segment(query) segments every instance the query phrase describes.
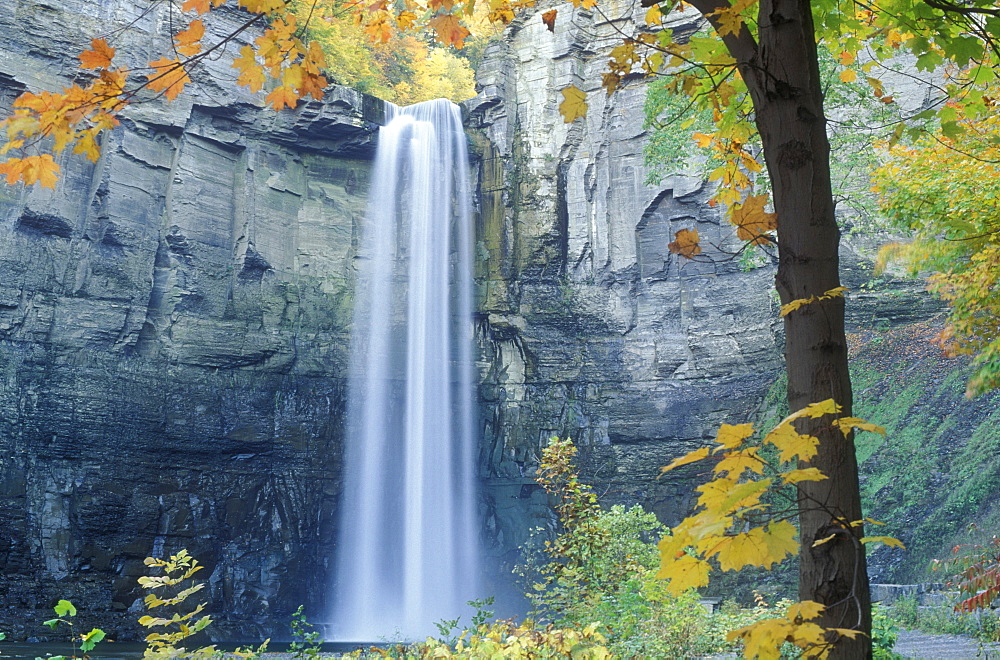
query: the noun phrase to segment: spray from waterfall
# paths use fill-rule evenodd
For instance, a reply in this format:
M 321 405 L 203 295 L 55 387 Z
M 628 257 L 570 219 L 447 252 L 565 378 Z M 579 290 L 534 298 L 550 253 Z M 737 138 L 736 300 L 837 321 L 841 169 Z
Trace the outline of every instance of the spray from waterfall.
M 381 128 L 363 235 L 359 250 L 346 435 L 345 488 L 336 547 L 336 582 L 332 623 L 337 639 L 420 638 L 434 632 L 433 622 L 459 617 L 467 601 L 478 596 L 479 561 L 474 468 L 472 349 L 472 250 L 469 177 L 466 141 L 458 107 L 443 99 L 404 108 L 389 107 L 390 122 Z

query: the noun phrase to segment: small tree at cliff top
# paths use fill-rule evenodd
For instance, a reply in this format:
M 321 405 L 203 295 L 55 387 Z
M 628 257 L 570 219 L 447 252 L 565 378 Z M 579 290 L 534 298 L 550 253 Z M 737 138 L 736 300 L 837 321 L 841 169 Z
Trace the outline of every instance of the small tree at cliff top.
M 671 31 L 659 27 L 663 17 L 687 5 L 677 0 L 641 0 L 648 24 L 613 49 L 603 84 L 611 94 L 626 75 L 637 73 L 671 75 L 675 89 L 714 117 L 715 132 L 694 137 L 717 154 L 720 164 L 710 177 L 721 184 L 715 201 L 726 205 L 738 236 L 752 245 L 776 245 L 780 259 L 776 281 L 785 314 L 788 402 L 793 412 L 827 398 L 839 404 L 839 413 L 799 420 L 801 430 L 819 439 L 818 453 L 806 463 L 830 477 L 824 481 L 799 483 L 800 500 L 824 504 L 800 510 L 800 598 L 825 605 L 820 625 L 871 630 L 864 561 L 854 550 L 862 530 L 843 523 L 862 519 L 853 438 L 833 423 L 838 416 L 850 417 L 852 402 L 844 333 L 844 303 L 838 273 L 838 240 L 830 178 L 829 151 L 816 44 L 823 41 L 845 67 L 841 75 L 845 81 L 864 76 L 876 94 L 883 97 L 876 59 L 911 52 L 921 69 L 944 68 L 950 77 L 941 89 L 950 101 L 937 108 L 942 129 L 958 133 L 964 118 L 975 119 L 988 111 L 981 84 L 993 79 L 1000 52 L 993 39 L 1000 34 L 1000 10 L 993 0 L 885 0 L 879 3 L 820 0 L 692 0 L 688 3 L 707 21 L 712 32 L 675 40 Z M 60 168 L 51 154 L 69 148 L 96 161 L 101 132 L 117 124 L 117 115 L 131 103 L 161 96 L 174 99 L 190 81 L 189 71 L 252 27 L 264 26 L 263 33 L 241 48 L 233 63 L 240 83 L 257 92 L 270 80 L 266 101 L 277 110 L 294 106 L 304 96 L 323 97 L 322 50 L 304 40 L 303 23 L 321 18 L 307 11 L 301 20 L 286 0 L 237 0 L 246 20 L 218 41 L 207 41 L 204 16 L 226 0 L 184 0 L 171 52 L 141 68 L 127 69 L 117 64 L 114 44 L 98 36 L 80 56 L 81 67 L 93 72 L 89 82 L 55 92 L 24 93 L 14 104 L 14 114 L 5 121 L 8 159 L 0 167 L 8 182 L 55 186 Z M 484 5 L 492 22 L 508 23 L 534 0 L 401 0 L 359 0 L 345 4 L 373 40 L 385 42 L 395 30 L 429 29 L 441 43 L 461 48 L 470 31 L 461 22 Z M 570 86 L 560 108 L 567 122 L 586 115 L 586 93 Z M 867 657 L 870 641 L 861 636 L 837 645 L 831 657 Z M 670 248 L 689 258 L 702 250 L 695 230 L 684 230 Z M 766 211 L 767 198 L 754 190 L 751 174 L 766 168 L 771 182 L 774 212 Z M 600 10 L 597 0 L 570 0 L 577 7 Z M 763 164 L 747 146 L 759 134 Z M 551 27 L 559 18 L 555 9 L 540 16 Z

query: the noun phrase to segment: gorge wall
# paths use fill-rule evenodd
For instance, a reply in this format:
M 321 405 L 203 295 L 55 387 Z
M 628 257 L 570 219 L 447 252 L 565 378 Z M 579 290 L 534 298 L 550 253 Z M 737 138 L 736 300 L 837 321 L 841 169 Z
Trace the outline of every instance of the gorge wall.
M 547 520 L 544 495 L 531 478 L 541 446 L 553 435 L 572 437 L 581 448 L 582 470 L 606 503 L 642 503 L 666 521 L 675 521 L 688 509 L 691 487 L 688 479 L 655 478 L 661 466 L 714 436 L 720 422 L 751 418 L 781 365 L 782 344 L 771 265 L 745 270 L 726 252 L 740 249 L 722 213 L 706 204 L 713 191 L 699 177 L 678 175 L 650 185 L 644 157 L 646 82 L 635 78 L 609 97 L 599 86 L 609 47 L 622 38 L 616 30 L 633 22 L 632 11 L 645 11 L 635 3 L 611 2 L 592 14 L 560 3 L 554 33 L 541 20 L 542 7 L 514 21 L 503 40 L 490 45 L 479 73 L 480 95 L 469 103 L 470 123 L 489 137 L 483 148 L 478 278 L 482 289 L 478 335 L 483 347 L 484 470 L 498 530 L 515 535 L 508 547 L 523 542 L 526 530 Z M 704 245 L 713 245 L 699 261 L 684 261 L 666 249 L 676 230 L 696 225 Z M 567 125 L 558 112 L 562 89 L 573 83 L 589 93 L 587 118 Z M 691 20 L 683 16 L 674 27 L 688 27 Z
M 57 190 L 0 186 L 0 544 L 0 629 L 17 638 L 42 636 L 55 599 L 71 598 L 115 638 L 136 637 L 143 557 L 186 547 L 205 564 L 213 610 L 221 614 L 213 635 L 223 638 L 258 636 L 253 627 L 271 617 L 286 622 L 299 603 L 316 613 L 327 598 L 328 574 L 340 479 L 344 364 L 349 338 L 355 234 L 367 195 L 370 145 L 381 104 L 345 88 L 331 88 L 324 103 L 307 103 L 294 112 L 276 114 L 234 85 L 234 72 L 222 58 L 200 72 L 194 93 L 167 106 L 158 102 L 134 107 L 105 141 L 99 163 L 63 154 Z M 128 26 L 118 38 L 119 49 L 134 67 L 165 51 L 169 26 L 164 5 L 124 2 L 4 0 L 0 5 L 0 98 L 5 117 L 15 96 L 25 89 L 62 89 L 78 71 L 76 57 L 93 36 Z M 224 12 L 209 29 L 221 35 L 244 17 Z

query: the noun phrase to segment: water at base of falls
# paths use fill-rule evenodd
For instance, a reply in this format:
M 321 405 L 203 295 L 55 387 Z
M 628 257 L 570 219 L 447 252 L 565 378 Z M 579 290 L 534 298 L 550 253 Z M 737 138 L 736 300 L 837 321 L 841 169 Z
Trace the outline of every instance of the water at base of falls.
M 404 108 L 389 107 L 390 123 L 381 128 L 359 257 L 349 383 L 343 499 L 336 550 L 335 590 L 331 625 L 334 639 L 374 640 L 418 639 L 435 632 L 434 622 L 459 617 L 469 599 L 478 598 L 479 552 L 474 462 L 472 352 L 472 250 L 469 177 L 466 141 L 458 107 L 443 99 Z

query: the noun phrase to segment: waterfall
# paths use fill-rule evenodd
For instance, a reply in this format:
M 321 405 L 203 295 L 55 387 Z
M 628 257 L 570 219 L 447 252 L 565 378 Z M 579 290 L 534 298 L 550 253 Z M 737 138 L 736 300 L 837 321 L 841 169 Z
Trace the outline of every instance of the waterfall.
M 474 466 L 472 351 L 472 249 L 469 176 L 466 140 L 458 107 L 442 99 L 404 108 L 389 107 L 390 122 L 380 132 L 364 230 L 359 251 L 349 386 L 343 499 L 336 550 L 336 584 L 332 625 L 336 639 L 363 641 L 424 637 L 436 631 L 433 622 L 459 617 L 467 601 L 475 597 L 479 563 Z

